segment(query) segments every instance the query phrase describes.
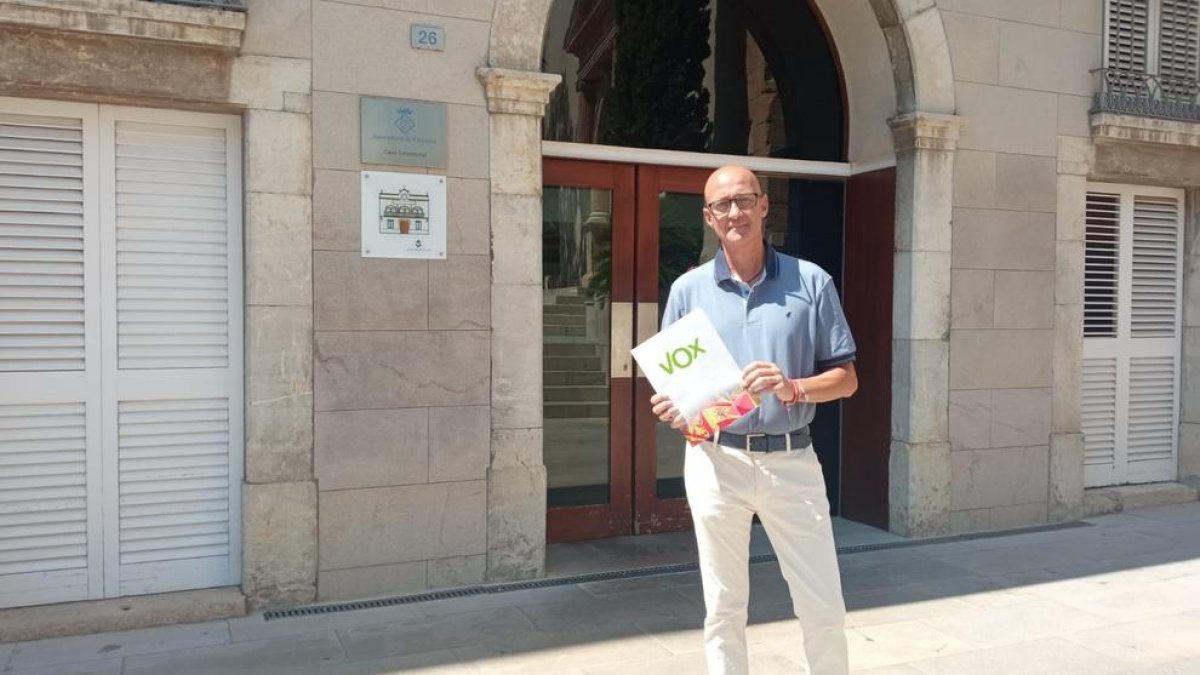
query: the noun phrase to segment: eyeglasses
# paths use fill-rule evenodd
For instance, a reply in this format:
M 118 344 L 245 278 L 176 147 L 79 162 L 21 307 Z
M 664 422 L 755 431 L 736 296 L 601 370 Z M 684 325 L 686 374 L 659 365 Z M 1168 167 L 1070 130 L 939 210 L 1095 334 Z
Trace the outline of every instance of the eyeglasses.
M 731 210 L 733 204 L 736 204 L 740 211 L 745 211 L 754 207 L 757 203 L 761 195 L 758 193 L 749 193 L 714 201 L 705 205 L 709 210 L 718 215 L 727 215 Z

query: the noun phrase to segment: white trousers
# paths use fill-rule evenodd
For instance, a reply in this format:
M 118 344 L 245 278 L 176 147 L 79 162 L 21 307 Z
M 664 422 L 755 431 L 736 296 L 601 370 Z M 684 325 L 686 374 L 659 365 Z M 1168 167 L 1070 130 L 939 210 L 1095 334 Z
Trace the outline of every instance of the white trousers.
M 751 453 L 706 442 L 688 447 L 685 457 L 685 483 L 697 541 L 706 613 L 704 640 L 709 675 L 742 675 L 748 673 L 746 630 L 749 593 L 749 550 L 752 516 L 757 513 L 771 542 L 790 591 L 795 614 L 799 622 L 812 675 L 845 675 L 849 669 L 844 624 L 845 611 L 827 498 L 820 465 L 811 445 L 806 448 L 766 453 Z

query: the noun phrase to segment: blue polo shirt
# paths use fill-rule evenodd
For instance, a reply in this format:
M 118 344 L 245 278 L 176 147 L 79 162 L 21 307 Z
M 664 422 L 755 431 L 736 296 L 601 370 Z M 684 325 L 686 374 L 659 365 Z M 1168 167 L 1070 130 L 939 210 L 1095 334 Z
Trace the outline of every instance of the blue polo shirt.
M 808 377 L 838 365 L 855 361 L 856 346 L 847 323 L 831 276 L 813 263 L 780 253 L 765 245 L 765 272 L 753 286 L 734 280 L 722 250 L 714 259 L 681 275 L 672 285 L 663 316 L 663 329 L 696 308 L 704 310 L 740 367 L 756 360 L 775 362 L 788 378 Z M 783 434 L 809 424 L 815 413 L 815 404 L 801 403 L 789 408 L 772 395 L 762 397 L 762 405 L 730 426 L 727 431 L 741 434 L 754 433 Z

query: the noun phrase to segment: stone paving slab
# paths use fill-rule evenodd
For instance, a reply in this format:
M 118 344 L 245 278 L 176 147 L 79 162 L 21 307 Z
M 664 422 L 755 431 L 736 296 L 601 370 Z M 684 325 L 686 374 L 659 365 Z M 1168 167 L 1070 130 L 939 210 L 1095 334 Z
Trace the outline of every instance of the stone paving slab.
M 1196 503 L 1088 519 L 1089 526 L 845 554 L 840 558 L 848 609 L 847 633 L 855 675 L 1052 675 L 1200 675 L 1200 505 Z M 702 596 L 695 571 L 677 574 L 593 582 L 270 621 L 259 615 L 220 622 L 0 645 L 0 673 L 19 675 L 255 675 L 277 673 L 324 675 L 551 673 L 558 675 L 703 675 Z M 748 633 L 754 675 L 801 672 L 802 638 L 777 564 L 768 563 L 752 566 Z M 672 556 L 661 542 L 621 542 L 636 559 Z

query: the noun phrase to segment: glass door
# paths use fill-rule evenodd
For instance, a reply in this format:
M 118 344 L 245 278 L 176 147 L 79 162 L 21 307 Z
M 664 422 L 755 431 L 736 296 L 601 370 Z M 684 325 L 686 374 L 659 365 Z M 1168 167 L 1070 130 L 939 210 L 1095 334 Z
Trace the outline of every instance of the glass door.
M 628 352 L 633 330 L 633 273 L 635 168 L 627 165 L 547 159 L 544 164 L 542 285 L 543 289 L 543 455 L 547 473 L 547 537 L 549 541 L 579 540 L 627 534 L 631 527 L 632 359 Z
M 703 184 L 710 170 L 547 159 L 544 164 L 543 223 L 543 456 L 547 471 L 547 540 L 565 541 L 690 528 L 682 478 L 684 442 L 681 435 L 652 417 L 648 401 L 652 392 L 644 377 L 636 375 L 629 349 L 657 331 L 670 284 L 682 273 L 713 256 L 718 243 L 701 218 Z

